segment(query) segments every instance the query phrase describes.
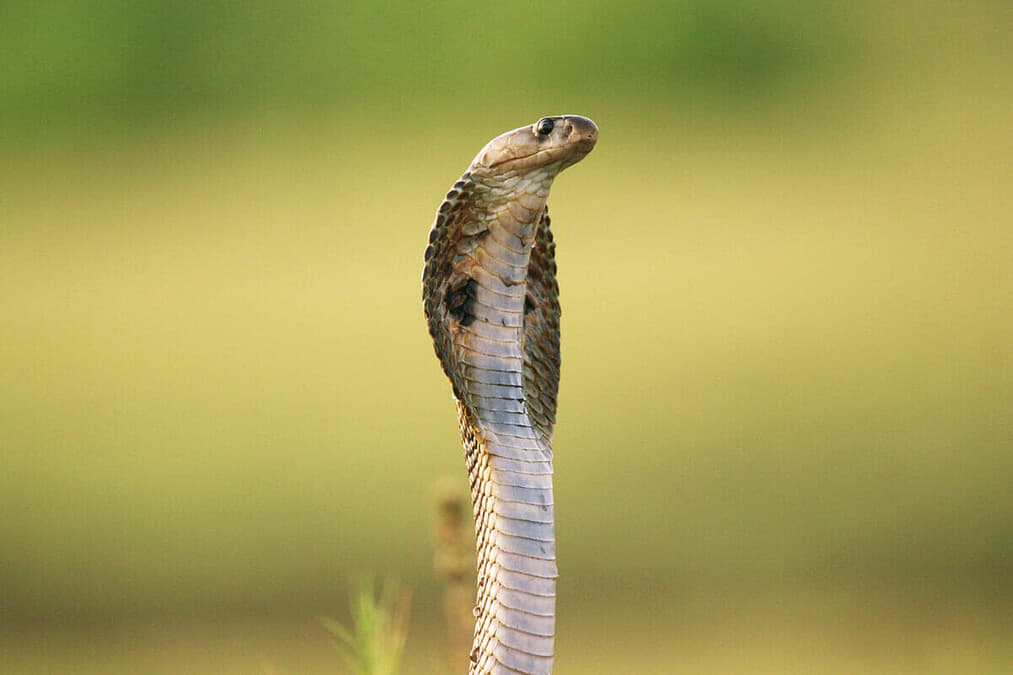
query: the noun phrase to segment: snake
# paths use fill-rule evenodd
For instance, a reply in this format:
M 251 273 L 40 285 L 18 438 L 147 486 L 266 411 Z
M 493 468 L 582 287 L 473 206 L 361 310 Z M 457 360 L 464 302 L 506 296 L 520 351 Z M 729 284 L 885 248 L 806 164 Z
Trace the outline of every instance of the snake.
M 475 628 L 468 675 L 550 675 L 554 658 L 557 572 L 554 523 L 552 435 L 556 417 L 560 362 L 560 311 L 555 248 L 546 201 L 553 182 L 560 172 L 582 160 L 597 143 L 598 129 L 593 120 L 577 115 L 549 116 L 498 136 L 484 146 L 438 208 L 425 251 L 422 280 L 424 312 L 437 357 L 451 383 L 464 450 L 473 507 L 477 557 Z

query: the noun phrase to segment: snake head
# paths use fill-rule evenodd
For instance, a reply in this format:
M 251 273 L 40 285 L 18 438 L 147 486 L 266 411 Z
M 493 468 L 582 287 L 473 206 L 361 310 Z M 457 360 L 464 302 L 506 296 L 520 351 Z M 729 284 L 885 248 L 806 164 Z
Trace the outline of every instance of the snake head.
M 473 161 L 470 171 L 495 175 L 521 175 L 544 170 L 553 177 L 564 169 L 580 161 L 593 149 L 598 137 L 598 129 L 593 121 L 585 117 L 573 115 L 543 117 L 533 124 L 509 131 L 495 138 L 486 145 Z

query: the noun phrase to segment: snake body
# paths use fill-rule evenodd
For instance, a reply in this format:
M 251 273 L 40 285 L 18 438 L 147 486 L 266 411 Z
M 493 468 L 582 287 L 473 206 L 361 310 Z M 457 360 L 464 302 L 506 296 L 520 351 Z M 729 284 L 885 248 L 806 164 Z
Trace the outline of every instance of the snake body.
M 590 153 L 599 133 L 593 121 L 580 116 L 555 116 L 501 135 L 486 144 L 440 206 L 426 247 L 423 280 L 424 309 L 437 355 L 453 387 L 473 501 L 477 552 L 476 624 L 469 673 L 548 675 L 553 667 L 556 574 L 552 482 L 552 438 L 559 378 L 559 308 L 553 240 L 546 202 L 554 177 Z

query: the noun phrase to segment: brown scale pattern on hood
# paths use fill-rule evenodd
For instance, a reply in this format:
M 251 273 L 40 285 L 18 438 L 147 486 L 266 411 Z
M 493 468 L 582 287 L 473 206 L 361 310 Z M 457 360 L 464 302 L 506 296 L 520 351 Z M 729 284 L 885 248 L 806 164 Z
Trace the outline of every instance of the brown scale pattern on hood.
M 467 245 L 467 240 L 476 234 L 467 235 L 464 231 L 466 225 L 475 222 L 470 213 L 469 202 L 476 187 L 469 173 L 465 173 L 454 185 L 440 206 L 429 236 L 429 243 L 425 250 L 425 264 L 423 274 L 423 301 L 429 332 L 433 340 L 435 350 L 444 371 L 452 383 L 454 396 L 459 400 L 467 401 L 467 390 L 459 369 L 454 367 L 455 355 L 448 308 L 444 300 L 448 292 L 459 290 L 467 283 L 468 278 L 454 271 L 454 264 L 460 255 L 458 248 L 461 244 Z
M 550 220 L 547 206 L 537 228 L 527 275 L 527 291 L 524 322 L 524 351 L 523 374 L 528 414 L 539 433 L 545 447 L 550 447 L 553 428 L 555 423 L 560 371 L 560 316 L 559 289 L 556 277 L 555 244 L 550 227 Z

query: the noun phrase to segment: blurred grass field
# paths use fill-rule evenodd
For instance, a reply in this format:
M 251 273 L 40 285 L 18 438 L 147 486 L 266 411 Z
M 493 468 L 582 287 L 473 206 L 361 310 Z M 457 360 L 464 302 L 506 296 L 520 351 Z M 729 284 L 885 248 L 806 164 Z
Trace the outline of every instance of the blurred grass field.
M 555 447 L 560 577 L 558 673 L 1006 673 L 1013 664 L 1013 199 L 1009 11 L 992 3 L 885 9 L 871 4 L 799 14 L 776 2 L 742 14 L 734 3 L 696 2 L 624 14 L 606 3 L 552 5 L 544 19 L 565 27 L 556 43 L 532 32 L 511 51 L 510 32 L 491 29 L 521 12 L 510 2 L 484 14 L 462 5 L 422 14 L 395 4 L 392 23 L 363 4 L 319 25 L 301 52 L 288 39 L 264 43 L 278 11 L 267 2 L 245 32 L 226 4 L 212 4 L 187 41 L 232 34 L 250 61 L 212 69 L 227 48 L 217 42 L 161 67 L 122 56 L 115 43 L 91 60 L 74 60 L 73 41 L 113 19 L 63 17 L 69 74 L 53 66 L 48 94 L 30 81 L 30 57 L 8 62 L 0 178 L 0 455 L 0 672 L 340 673 L 341 662 L 314 617 L 341 614 L 350 573 L 363 570 L 403 578 L 415 596 L 405 673 L 437 672 L 441 661 L 438 597 L 427 514 L 434 482 L 449 474 L 465 479 L 450 392 L 434 357 L 421 317 L 419 277 L 427 227 L 443 194 L 489 137 L 552 112 L 587 113 L 602 129 L 598 148 L 558 180 L 551 197 L 563 307 L 563 375 Z M 473 57 L 476 42 L 490 55 L 476 82 L 436 77 Z M 335 47 L 325 28 L 366 26 Z M 139 70 L 111 79 L 101 55 Z M 150 2 L 151 25 L 164 28 L 167 8 Z M 280 27 L 306 28 L 308 8 Z M 149 83 L 134 99 L 124 96 L 133 80 Z M 447 30 L 459 19 L 471 33 Z

